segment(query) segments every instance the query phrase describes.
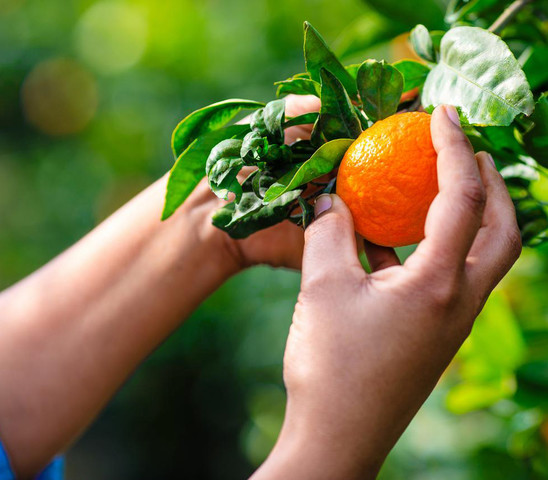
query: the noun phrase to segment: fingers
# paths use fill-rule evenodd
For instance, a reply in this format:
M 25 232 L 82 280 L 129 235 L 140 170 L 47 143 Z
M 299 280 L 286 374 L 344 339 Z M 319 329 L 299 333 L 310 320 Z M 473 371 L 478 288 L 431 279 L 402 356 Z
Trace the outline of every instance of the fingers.
M 486 196 L 476 159 L 471 146 L 460 126 L 454 107 L 440 106 L 433 112 L 431 124 L 432 141 L 438 154 L 437 165 L 439 193 L 434 200 L 428 213 L 425 228 L 425 238 L 417 249 L 418 259 L 433 268 L 454 269 L 463 269 L 468 254 L 481 225 Z
M 396 266 L 401 264 L 398 257 L 393 248 L 385 247 L 374 244 L 364 239 L 363 243 L 365 252 L 372 272 L 378 271 L 392 266 Z
M 323 281 L 327 278 L 345 276 L 354 270 L 363 273 L 363 269 L 358 259 L 352 216 L 346 205 L 336 194 L 318 196 L 315 206 L 316 220 L 305 230 L 305 244 L 303 256 L 303 285 L 308 282 Z
M 482 180 L 486 190 L 487 197 L 482 226 L 470 252 L 467 268 L 469 279 L 474 283 L 489 291 L 497 284 L 508 271 L 519 256 L 521 249 L 521 238 L 516 219 L 515 209 L 503 179 L 498 172 L 490 155 L 484 152 L 480 152 L 476 155 Z
M 294 117 L 302 114 L 319 111 L 320 107 L 320 99 L 313 95 L 294 95 L 292 94 L 285 97 L 286 103 L 285 111 L 287 117 Z
M 293 117 L 307 113 L 320 111 L 320 102 L 319 98 L 313 95 L 288 95 L 286 98 L 286 117 Z M 285 130 L 285 142 L 289 144 L 292 143 L 298 139 L 309 139 L 312 129 L 312 125 L 300 125 L 298 126 L 291 127 Z

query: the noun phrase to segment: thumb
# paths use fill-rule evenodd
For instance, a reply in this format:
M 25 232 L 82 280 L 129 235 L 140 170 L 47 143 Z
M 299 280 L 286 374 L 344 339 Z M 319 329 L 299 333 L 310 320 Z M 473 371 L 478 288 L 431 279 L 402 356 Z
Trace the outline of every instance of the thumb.
M 358 257 L 352 216 L 346 204 L 335 194 L 318 196 L 315 206 L 315 214 L 316 220 L 305 230 L 305 244 L 303 256 L 303 284 L 319 282 L 324 282 L 326 278 L 348 278 L 349 271 L 365 273 Z

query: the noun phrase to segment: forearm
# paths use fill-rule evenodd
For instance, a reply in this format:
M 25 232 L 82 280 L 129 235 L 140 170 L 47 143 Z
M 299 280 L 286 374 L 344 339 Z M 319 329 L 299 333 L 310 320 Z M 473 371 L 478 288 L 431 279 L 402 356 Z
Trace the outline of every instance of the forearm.
M 268 458 L 254 474 L 250 480 L 269 480 L 288 479 L 311 480 L 366 480 L 375 478 L 388 452 L 384 446 L 386 438 L 363 434 L 364 429 L 356 424 L 347 427 L 341 422 L 333 423 L 333 412 L 323 412 L 312 409 L 306 412 L 294 412 L 290 401 L 287 406 L 285 421 L 276 444 Z
M 222 262 L 216 260 L 224 247 L 220 235 L 215 234 L 209 220 L 211 205 L 202 199 L 194 205 L 192 200 L 167 222 L 159 222 L 166 179 L 162 179 L 133 200 L 81 241 L 37 272 L 0 295 L 0 437 L 5 443 L 15 468 L 21 476 L 32 474 L 87 425 L 134 368 L 208 295 L 236 270 L 229 257 Z

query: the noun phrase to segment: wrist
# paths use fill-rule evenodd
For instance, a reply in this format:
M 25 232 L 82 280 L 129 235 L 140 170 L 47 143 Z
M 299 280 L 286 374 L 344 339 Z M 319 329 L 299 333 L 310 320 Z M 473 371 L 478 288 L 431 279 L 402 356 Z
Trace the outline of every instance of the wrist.
M 212 279 L 216 279 L 218 283 L 222 283 L 245 267 L 233 245 L 232 239 L 223 231 L 213 226 L 211 218 L 215 210 L 221 206 L 221 201 L 210 192 L 206 183 L 201 182 L 178 210 L 167 220 L 161 223 L 170 238 L 170 243 L 177 246 L 174 252 L 174 259 L 175 265 L 186 265 L 189 260 L 189 249 L 193 257 L 199 258 L 203 268 L 207 270 Z M 166 175 L 154 185 L 161 190 L 162 196 L 165 191 L 168 175 Z
M 305 480 L 312 479 L 318 480 L 327 479 L 363 480 L 376 478 L 385 457 L 376 453 L 372 445 L 367 445 L 367 439 L 356 434 L 359 428 L 345 428 L 340 423 L 336 426 L 332 425 L 329 419 L 322 414 L 316 416 L 313 412 L 303 415 L 293 415 L 289 404 L 285 419 L 277 443 L 268 458 L 253 477 L 253 480 L 261 480 L 281 478 L 297 478 Z

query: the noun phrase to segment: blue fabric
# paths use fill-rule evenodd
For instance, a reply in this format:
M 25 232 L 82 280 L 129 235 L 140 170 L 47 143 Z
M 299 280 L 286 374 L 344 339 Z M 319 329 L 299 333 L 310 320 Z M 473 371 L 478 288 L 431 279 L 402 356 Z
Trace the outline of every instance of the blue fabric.
M 12 480 L 15 478 L 12 471 L 7 455 L 3 446 L 0 441 L 0 480 Z
M 62 480 L 64 471 L 64 459 L 61 457 L 56 457 L 36 478 L 36 480 Z M 15 477 L 11 468 L 7 454 L 1 442 L 0 443 L 0 480 L 15 480 Z

